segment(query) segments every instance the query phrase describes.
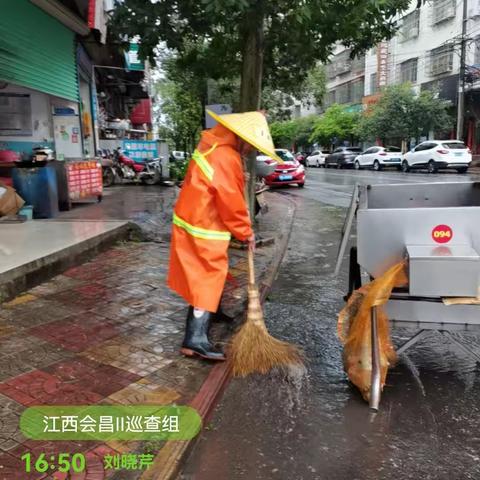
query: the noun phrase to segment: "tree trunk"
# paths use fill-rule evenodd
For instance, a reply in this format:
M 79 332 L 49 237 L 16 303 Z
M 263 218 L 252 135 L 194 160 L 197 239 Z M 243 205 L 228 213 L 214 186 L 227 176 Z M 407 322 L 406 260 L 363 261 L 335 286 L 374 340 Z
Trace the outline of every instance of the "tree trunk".
M 242 67 L 240 101 L 240 112 L 254 111 L 259 110 L 261 99 L 263 69 L 264 49 L 264 0 L 258 0 L 253 9 L 246 14 L 241 30 L 244 48 L 242 54 Z M 250 175 L 247 191 L 248 192 L 250 216 L 253 222 L 255 216 L 254 212 L 255 196 L 256 166 L 256 152 L 254 151 L 248 156 L 247 165 L 247 170 Z

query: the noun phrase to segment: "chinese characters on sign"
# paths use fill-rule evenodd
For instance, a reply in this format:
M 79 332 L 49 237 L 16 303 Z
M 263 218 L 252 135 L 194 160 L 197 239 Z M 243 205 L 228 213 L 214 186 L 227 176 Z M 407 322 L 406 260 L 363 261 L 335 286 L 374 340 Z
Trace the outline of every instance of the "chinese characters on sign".
M 123 140 L 123 148 L 127 156 L 134 160 L 139 161 L 151 160 L 158 157 L 157 148 L 157 141 L 127 140 Z
M 388 42 L 382 42 L 377 45 L 377 84 L 379 90 L 387 85 L 388 65 Z
M 156 433 L 160 432 L 179 433 L 179 417 L 174 415 L 164 416 L 157 416 L 153 415 L 149 416 L 132 415 L 120 416 L 100 416 L 98 420 L 89 415 L 84 416 L 70 415 L 62 416 L 44 416 L 43 420 L 44 426 L 44 433 L 116 433 L 121 432 L 144 433 Z
M 92 196 L 97 196 L 102 195 L 103 188 L 102 177 L 102 172 L 101 165 L 95 161 L 84 161 L 82 162 L 71 162 L 66 165 L 67 172 L 69 196 L 71 200 L 75 200 Z
M 20 419 L 20 427 L 23 434 L 28 438 L 35 440 L 74 440 L 78 441 L 87 440 L 188 440 L 196 436 L 201 429 L 202 419 L 196 410 L 187 406 L 129 405 L 114 406 L 106 405 L 92 405 L 90 406 L 38 406 L 27 408 L 23 413 Z

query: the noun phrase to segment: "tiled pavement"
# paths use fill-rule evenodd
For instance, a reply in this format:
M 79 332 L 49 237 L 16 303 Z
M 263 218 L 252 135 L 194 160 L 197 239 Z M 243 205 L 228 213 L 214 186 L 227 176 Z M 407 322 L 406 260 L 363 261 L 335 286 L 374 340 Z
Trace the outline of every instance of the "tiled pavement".
M 51 442 L 34 442 L 23 437 L 18 428 L 18 419 L 25 407 L 36 405 L 134 404 L 185 404 L 193 399 L 212 367 L 206 363 L 180 357 L 177 352 L 182 339 L 186 309 L 183 301 L 165 287 L 169 247 L 167 243 L 124 243 L 80 266 L 73 268 L 3 305 L 0 309 L 0 480 L 48 478 L 52 479 L 99 480 L 112 476 L 119 479 L 139 478 L 141 472 L 117 472 L 103 469 L 103 456 L 108 453 L 143 452 L 152 447 L 141 443 Z M 28 451 L 48 454 L 85 452 L 87 456 L 87 472 L 83 474 L 26 474 L 21 456 Z M 244 252 L 232 249 L 230 253 L 233 279 L 226 286 L 223 303 L 227 313 L 237 314 L 242 311 L 245 297 L 246 265 Z M 275 247 L 265 247 L 257 253 L 259 276 L 267 269 Z M 266 216 L 262 227 L 274 234 L 278 221 Z M 217 340 L 225 338 L 226 326 L 216 325 L 212 334 Z

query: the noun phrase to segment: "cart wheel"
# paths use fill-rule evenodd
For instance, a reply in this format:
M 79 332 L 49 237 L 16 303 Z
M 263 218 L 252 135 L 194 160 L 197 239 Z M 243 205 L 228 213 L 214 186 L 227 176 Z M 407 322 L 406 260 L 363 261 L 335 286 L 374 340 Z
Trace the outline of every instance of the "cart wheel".
M 98 195 L 97 198 L 97 202 L 100 203 L 102 202 L 103 197 L 102 195 Z

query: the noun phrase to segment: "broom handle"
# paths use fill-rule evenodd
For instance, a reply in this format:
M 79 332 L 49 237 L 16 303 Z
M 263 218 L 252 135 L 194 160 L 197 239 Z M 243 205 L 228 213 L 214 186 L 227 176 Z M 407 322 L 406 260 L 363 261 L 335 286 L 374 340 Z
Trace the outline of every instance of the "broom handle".
M 248 257 L 249 277 L 249 284 L 254 285 L 256 280 L 255 278 L 254 259 L 254 255 L 253 251 L 249 248 L 248 251 Z
M 248 247 L 248 258 L 249 280 L 249 284 L 254 285 L 256 280 L 255 279 L 254 258 L 254 254 L 252 250 Z M 247 206 L 253 205 L 253 202 L 250 202 L 249 189 L 244 187 L 244 193 L 245 199 Z M 249 211 L 252 225 L 253 230 L 254 216 L 254 211 Z

